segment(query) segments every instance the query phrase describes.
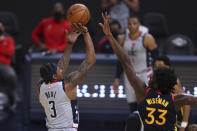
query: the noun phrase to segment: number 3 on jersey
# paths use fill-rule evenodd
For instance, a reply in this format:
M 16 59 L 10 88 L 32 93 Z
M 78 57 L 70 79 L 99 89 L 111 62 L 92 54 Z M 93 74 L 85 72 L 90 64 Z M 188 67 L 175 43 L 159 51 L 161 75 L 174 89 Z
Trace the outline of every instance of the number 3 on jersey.
M 149 125 L 153 124 L 154 122 L 158 125 L 160 125 L 160 126 L 165 124 L 166 122 L 165 114 L 166 115 L 167 114 L 167 110 L 159 109 L 157 111 L 162 114 L 159 115 L 159 120 L 155 120 L 155 119 L 154 115 L 153 115 L 156 110 L 156 108 L 154 108 L 146 107 L 146 110 L 149 111 L 148 116 L 146 116 L 150 119 L 148 120 L 149 119 L 145 119 L 145 122 Z
M 56 115 L 55 102 L 53 101 L 49 101 L 49 104 L 51 108 L 50 108 L 53 112 L 53 114 L 49 115 L 53 118 L 54 118 L 58 115 Z

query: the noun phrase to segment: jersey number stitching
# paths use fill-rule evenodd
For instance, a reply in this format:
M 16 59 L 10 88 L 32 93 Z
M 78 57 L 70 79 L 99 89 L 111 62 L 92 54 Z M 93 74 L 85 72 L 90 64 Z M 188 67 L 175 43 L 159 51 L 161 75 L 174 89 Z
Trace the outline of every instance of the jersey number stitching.
M 165 124 L 166 122 L 165 114 L 166 115 L 167 114 L 167 110 L 159 109 L 158 110 L 159 113 L 162 113 L 159 115 L 159 119 L 162 121 L 156 120 L 155 119 L 154 115 L 153 115 L 156 110 L 156 108 L 154 108 L 146 107 L 146 110 L 151 112 L 148 113 L 148 118 L 149 116 L 150 120 L 145 119 L 145 122 L 149 125 L 153 124 L 154 122 L 158 125 L 160 125 L 160 126 Z
M 52 105 L 51 110 L 53 110 L 53 114 L 49 115 L 53 118 L 54 118 L 58 115 L 56 115 L 55 102 L 53 101 L 49 101 L 49 105 L 53 104 Z

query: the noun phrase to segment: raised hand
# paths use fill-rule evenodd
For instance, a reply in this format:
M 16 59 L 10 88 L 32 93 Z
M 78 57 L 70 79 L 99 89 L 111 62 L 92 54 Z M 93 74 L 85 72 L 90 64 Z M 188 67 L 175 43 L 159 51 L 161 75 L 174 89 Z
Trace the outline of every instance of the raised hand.
M 75 43 L 77 39 L 79 36 L 80 35 L 83 33 L 87 32 L 88 30 L 85 26 L 81 26 L 83 25 L 79 23 L 73 23 L 71 26 L 71 31 L 68 33 L 67 38 L 68 42 L 73 43 Z
M 80 23 L 73 23 L 72 25 L 75 32 L 77 32 L 81 34 L 82 32 L 82 34 L 88 31 L 87 27 L 84 26 Z
M 105 14 L 103 13 L 102 12 L 102 16 L 104 23 L 102 24 L 103 23 L 99 23 L 99 25 L 102 29 L 105 35 L 107 36 L 111 35 L 110 26 L 109 27 L 110 18 L 108 14 L 107 13 L 106 11 Z

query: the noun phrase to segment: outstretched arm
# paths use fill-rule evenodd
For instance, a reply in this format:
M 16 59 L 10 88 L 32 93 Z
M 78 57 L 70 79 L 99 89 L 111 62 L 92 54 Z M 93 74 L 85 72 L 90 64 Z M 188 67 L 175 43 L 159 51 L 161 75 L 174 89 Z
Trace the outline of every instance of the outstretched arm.
M 180 93 L 182 94 L 175 94 L 174 98 L 174 102 L 176 106 L 191 105 L 197 105 L 197 97 L 195 97 L 195 96 L 184 93 Z
M 110 32 L 109 21 L 109 17 L 106 12 L 105 15 L 103 13 L 102 15 L 104 22 L 104 24 L 100 23 L 98 24 L 102 27 L 103 31 L 105 34 L 109 39 L 111 45 L 115 53 L 120 61 L 125 72 L 130 83 L 134 89 L 136 94 L 137 101 L 140 102 L 144 99 L 145 89 L 145 84 L 137 75 L 136 77 L 136 73 L 131 63 L 130 59 L 128 55 L 120 45 L 115 39 L 112 35 L 111 30 Z
M 61 58 L 58 62 L 57 68 L 57 72 L 61 74 L 61 76 L 65 73 L 68 67 L 70 61 L 70 57 L 72 50 L 73 45 L 69 43 L 68 43 L 66 48 Z
M 70 90 L 71 88 L 71 90 L 77 86 L 80 82 L 82 82 L 87 75 L 88 71 L 92 68 L 96 61 L 96 58 L 93 44 L 90 34 L 88 32 L 87 28 L 83 26 L 80 24 L 75 24 L 76 28 L 78 28 L 79 31 L 80 29 L 83 34 L 86 47 L 86 58 L 79 67 L 78 70 L 75 71 L 71 73 L 66 77 L 65 82 L 65 86 L 66 90 Z
M 63 77 L 63 75 L 66 71 L 69 65 L 70 60 L 70 56 L 72 51 L 73 44 L 75 43 L 77 39 L 80 34 L 80 33 L 75 31 L 78 30 L 74 28 L 72 24 L 72 28 L 71 30 L 66 37 L 67 37 L 68 43 L 67 41 L 67 46 L 61 58 L 58 62 L 57 69 L 57 73 L 60 75 L 57 75 Z M 63 78 L 58 78 L 61 79 Z

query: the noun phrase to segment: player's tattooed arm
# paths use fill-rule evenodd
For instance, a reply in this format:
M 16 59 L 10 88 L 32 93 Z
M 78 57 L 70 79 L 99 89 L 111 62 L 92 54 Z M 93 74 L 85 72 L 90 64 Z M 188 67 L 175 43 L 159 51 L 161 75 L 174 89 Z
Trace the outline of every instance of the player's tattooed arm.
M 79 67 L 78 70 L 71 73 L 66 77 L 65 82 L 65 83 L 70 84 L 70 87 L 74 87 L 73 88 L 77 86 L 78 84 L 84 80 L 87 75 L 89 70 L 92 68 L 93 64 L 87 62 L 89 61 L 86 60 L 85 59 Z
M 130 59 L 128 55 L 125 51 L 115 39 L 112 34 L 110 30 L 109 23 L 109 17 L 106 12 L 105 14 L 102 14 L 103 19 L 104 23 L 105 24 L 99 23 L 99 24 L 103 30 L 103 31 L 105 34 L 109 39 L 111 45 L 114 51 L 118 58 L 121 63 L 124 70 L 130 83 L 134 89 L 136 94 L 137 101 L 139 102 L 143 101 L 145 93 L 145 84 L 137 75 L 136 77 L 136 73 L 131 63 Z
M 82 63 L 77 70 L 71 73 L 66 77 L 65 81 L 66 82 L 64 83 L 69 84 L 64 87 L 70 86 L 68 87 L 73 87 L 73 88 L 77 86 L 80 82 L 82 82 L 87 75 L 88 71 L 92 68 L 96 61 L 96 59 L 93 43 L 90 35 L 87 30 L 87 28 L 79 24 L 75 24 L 75 27 L 79 29 L 77 30 L 81 30 L 81 32 L 83 32 L 84 39 L 86 46 L 86 58 Z
M 58 73 L 64 74 L 66 71 L 68 67 L 70 61 L 70 57 L 72 50 L 73 44 L 74 44 L 81 33 L 81 31 L 75 27 L 76 26 L 71 25 L 71 29 L 69 33 L 68 32 L 66 36 L 68 43 L 67 41 L 67 46 L 61 58 L 58 62 Z
M 63 75 L 65 73 L 68 67 L 70 61 L 70 57 L 72 50 L 73 44 L 72 44 L 68 42 L 67 46 L 60 60 L 58 62 L 58 66 L 59 70 Z

